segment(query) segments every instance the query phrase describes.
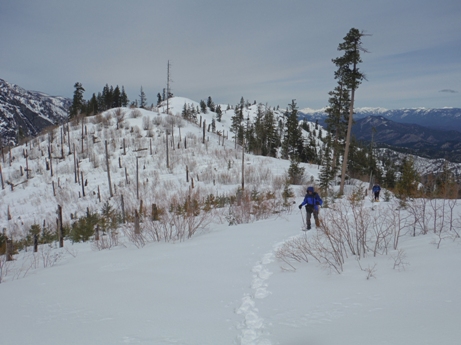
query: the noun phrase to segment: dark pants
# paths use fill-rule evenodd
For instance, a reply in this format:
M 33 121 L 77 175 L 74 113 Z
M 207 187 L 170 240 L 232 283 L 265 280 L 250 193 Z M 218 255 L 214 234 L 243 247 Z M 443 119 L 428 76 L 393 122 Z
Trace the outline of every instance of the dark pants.
M 310 227 L 311 225 L 311 217 L 313 214 L 316 226 L 319 226 L 320 224 L 318 214 L 319 216 L 319 211 L 312 208 L 310 208 L 306 207 L 307 222 L 307 226 Z
M 379 191 L 374 193 L 375 200 L 379 200 L 379 196 L 380 192 Z

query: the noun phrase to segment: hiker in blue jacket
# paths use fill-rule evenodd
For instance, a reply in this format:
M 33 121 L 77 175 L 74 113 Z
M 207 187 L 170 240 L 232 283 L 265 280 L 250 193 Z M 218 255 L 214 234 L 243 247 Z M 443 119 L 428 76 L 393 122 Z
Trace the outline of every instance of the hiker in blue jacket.
M 323 202 L 319 195 L 315 192 L 313 187 L 307 187 L 307 193 L 304 198 L 303 202 L 299 206 L 300 211 L 304 205 L 306 206 L 307 222 L 307 230 L 311 230 L 311 216 L 313 213 L 316 226 L 320 226 L 319 216 L 319 206 L 323 204 Z
M 372 188 L 372 192 L 374 193 L 374 201 L 379 201 L 379 197 L 380 191 L 381 189 L 379 184 L 375 184 Z

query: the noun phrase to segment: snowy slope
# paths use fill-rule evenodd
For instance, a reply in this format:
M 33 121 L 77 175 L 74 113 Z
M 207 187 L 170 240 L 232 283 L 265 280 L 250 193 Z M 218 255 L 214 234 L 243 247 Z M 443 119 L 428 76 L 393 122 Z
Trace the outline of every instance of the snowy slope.
M 375 267 L 374 278 L 367 280 L 367 273 L 361 270 L 353 257 L 348 260 L 343 274 L 330 274 L 313 260 L 308 263 L 293 263 L 297 270 L 291 273 L 282 269 L 285 265 L 276 259 L 276 249 L 291 238 L 306 236 L 299 229 L 301 215 L 297 210 L 283 217 L 230 227 L 225 224 L 216 224 L 189 241 L 176 243 L 153 243 L 139 249 L 130 244 L 104 252 L 91 251 L 88 244 L 65 245 L 76 257 L 68 254 L 52 268 L 34 270 L 0 286 L 2 309 L 10 312 L 1 314 L 0 319 L 4 332 L 2 337 L 6 343 L 25 344 L 170 344 L 198 345 L 231 344 L 342 344 L 351 345 L 382 344 L 406 345 L 433 344 L 457 344 L 461 335 L 459 327 L 461 300 L 459 293 L 460 276 L 456 273 L 461 262 L 460 242 L 445 241 L 439 250 L 432 242 L 435 238 L 431 235 L 403 239 L 401 248 L 405 250 L 407 266 L 404 270 L 393 269 L 394 262 L 390 256 L 369 257 L 361 262 L 362 268 Z M 306 235 L 310 240 L 318 230 L 313 230 Z M 18 259 L 17 266 L 26 261 Z
M 35 136 L 45 128 L 60 123 L 67 118 L 68 114 L 67 112 L 72 100 L 62 97 L 51 96 L 41 92 L 32 91 L 28 91 L 16 85 L 0 79 L 0 134 L 4 146 L 17 144 L 19 130 L 23 137 L 31 136 Z
M 118 245 L 100 251 L 95 241 L 71 244 L 68 240 L 61 249 L 56 244 L 40 246 L 39 253 L 19 252 L 12 263 L 0 259 L 0 298 L 3 312 L 0 316 L 3 342 L 19 344 L 179 344 L 184 345 L 361 344 L 457 344 L 461 336 L 459 327 L 461 300 L 459 293 L 461 276 L 456 273 L 461 262 L 461 248 L 459 239 L 461 206 L 453 201 L 439 202 L 436 207 L 445 207 L 444 217 L 429 218 L 429 232 L 412 237 L 413 222 L 408 211 L 399 212 L 397 199 L 373 205 L 367 197 L 362 208 L 370 225 L 369 241 L 388 232 L 399 238 L 399 249 L 384 245 L 387 252 L 374 256 L 370 241 L 370 252 L 359 261 L 349 251 L 339 275 L 331 266 L 308 255 L 307 262 L 282 255 L 292 243 L 315 244 L 322 234 L 321 228 L 302 233 L 305 214 L 295 207 L 301 202 L 308 181 L 317 179 L 318 166 L 304 164 L 306 184 L 292 187 L 294 195 L 285 207 L 274 206 L 275 213 L 266 218 L 250 218 L 249 222 L 230 226 L 231 208 L 213 208 L 213 217 L 190 238 L 170 240 L 137 242 L 130 238 L 129 225 L 120 227 Z M 124 121 L 118 121 L 114 111 L 68 126 L 71 130 L 61 138 L 59 127 L 51 138 L 47 135 L 12 150 L 11 161 L 7 152 L 2 163 L 5 188 L 0 191 L 0 225 L 13 237 L 24 235 L 33 223 L 56 225 L 57 204 L 62 204 L 64 222 L 72 223 L 71 216 L 83 217 L 88 207 L 93 212 L 99 212 L 107 200 L 120 212 L 122 194 L 126 209 L 139 209 L 141 199 L 145 205 L 169 203 L 176 197 L 182 201 L 189 195 L 210 196 L 234 195 L 241 184 L 241 151 L 230 138 L 223 140 L 216 134 L 207 131 L 204 144 L 200 124 L 175 122 L 173 129 L 175 148 L 169 146 L 169 167 L 166 162 L 166 133 L 171 127 L 172 116 L 142 109 L 122 109 L 125 113 Z M 279 159 L 249 155 L 245 156 L 246 189 L 254 192 L 275 191 L 280 196 L 289 162 Z M 352 210 L 322 208 L 321 217 L 326 220 L 343 213 L 342 226 L 353 216 Z M 111 198 L 105 164 L 105 143 L 107 139 L 110 156 L 110 169 L 113 193 Z M 173 114 L 180 113 L 185 103 L 193 101 L 176 97 L 170 103 Z M 396 227 L 379 228 L 379 224 L 388 225 L 394 215 L 407 225 L 398 233 Z M 226 113 L 216 129 L 227 132 L 231 113 Z M 87 184 L 75 182 L 74 151 L 79 170 Z M 347 187 L 347 194 L 363 192 L 364 186 L 358 183 Z M 52 149 L 53 175 L 46 168 L 50 140 Z M 453 204 L 453 229 L 449 229 L 448 216 Z M 30 178 L 20 172 L 28 163 Z M 213 113 L 201 115 L 210 124 Z M 147 217 L 140 228 L 149 231 Z M 442 230 L 431 231 L 434 224 Z M 190 180 L 186 182 L 186 165 Z

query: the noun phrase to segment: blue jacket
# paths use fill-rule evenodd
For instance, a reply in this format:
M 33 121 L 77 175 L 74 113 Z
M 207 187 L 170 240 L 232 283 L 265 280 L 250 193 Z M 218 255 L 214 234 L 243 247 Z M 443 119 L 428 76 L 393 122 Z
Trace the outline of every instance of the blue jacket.
M 307 188 L 309 189 L 307 190 L 312 192 L 312 194 L 307 193 L 304 198 L 303 202 L 299 205 L 302 206 L 307 205 L 312 207 L 313 205 L 313 209 L 317 211 L 319 210 L 319 205 L 321 205 L 324 203 L 323 202 L 319 195 L 315 192 L 314 192 L 312 187 Z
M 374 185 L 372 189 L 373 193 L 379 192 L 381 189 L 379 185 Z

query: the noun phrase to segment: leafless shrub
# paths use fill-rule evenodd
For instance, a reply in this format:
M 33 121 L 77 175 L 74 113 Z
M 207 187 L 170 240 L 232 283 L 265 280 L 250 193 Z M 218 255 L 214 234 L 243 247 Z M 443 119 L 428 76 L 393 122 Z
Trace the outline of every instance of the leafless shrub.
M 293 261 L 298 262 L 309 262 L 309 255 L 313 256 L 311 246 L 307 239 L 304 235 L 303 237 L 296 237 L 284 242 L 281 246 L 277 249 L 275 254 L 276 258 L 280 260 L 289 266 L 289 269 L 282 267 L 283 270 L 290 270 L 295 271 L 296 267 L 292 263 Z
M 396 254 L 392 254 L 391 257 L 394 261 L 393 269 L 397 269 L 399 271 L 405 270 L 406 266 L 407 266 L 410 264 L 404 260 L 406 260 L 406 254 L 404 250 L 399 248 Z
M 435 235 L 436 237 L 432 239 L 431 243 L 436 245 L 437 249 L 439 249 L 442 241 L 453 237 L 451 233 L 443 231 L 439 232 L 438 231 Z
M 142 116 L 142 112 L 138 109 L 133 109 L 132 111 L 131 109 L 130 116 L 132 118 L 138 118 Z
M 152 129 L 153 128 L 153 124 L 149 116 L 144 116 L 142 119 L 142 123 L 143 129 L 147 131 Z
M 402 232 L 407 229 L 413 224 L 411 220 L 411 215 L 406 212 L 399 206 L 399 200 L 395 200 L 387 204 L 388 212 L 385 213 L 386 217 L 386 221 L 390 222 L 392 229 L 392 235 L 393 249 L 396 250 L 398 249 L 399 240 L 402 235 Z
M 100 250 L 110 249 L 114 247 L 119 245 L 119 235 L 117 231 L 115 230 L 111 230 L 106 233 L 103 233 L 98 240 L 93 241 L 93 248 Z
M 66 247 L 64 248 L 66 252 L 67 253 L 71 255 L 71 256 L 75 258 L 76 256 L 77 258 L 78 253 L 79 252 L 75 249 L 71 247 Z
M 129 222 L 126 226 L 122 227 L 122 230 L 127 239 L 132 243 L 138 248 L 140 248 L 144 247 L 147 241 L 145 239 L 143 231 L 138 231 L 136 230 L 136 226 L 134 222 L 130 223 Z
M 150 129 L 146 131 L 146 137 L 153 138 L 155 135 L 155 133 L 153 129 Z
M 122 108 L 116 108 L 118 109 L 114 110 L 114 117 L 115 115 L 117 129 L 122 128 L 124 123 L 126 112 L 121 109 Z
M 459 216 L 453 221 L 453 226 L 451 229 L 451 231 L 455 234 L 453 235 L 454 239 L 461 238 L 460 234 L 461 230 L 461 215 L 457 215 Z
M 54 249 L 52 244 L 45 244 L 47 245 L 43 245 L 39 246 L 38 251 L 39 256 L 42 262 L 43 268 L 55 266 L 59 260 L 63 257 L 64 253 L 60 250 L 58 250 Z
M 103 120 L 104 127 L 108 127 L 111 126 L 112 120 L 113 115 L 112 112 L 106 112 L 104 116 L 104 122 Z
M 375 257 L 379 254 L 383 255 L 388 253 L 389 248 L 393 239 L 393 231 L 395 228 L 392 217 L 388 208 L 383 209 L 379 208 L 370 215 L 371 225 L 370 226 L 374 240 L 373 255 Z
M 328 269 L 341 273 L 346 259 L 352 254 L 358 261 L 371 252 L 374 256 L 387 254 L 391 246 L 397 249 L 398 241 L 402 231 L 408 226 L 407 220 L 400 209 L 395 209 L 391 206 L 373 211 L 363 205 L 363 201 L 352 193 L 347 199 L 338 200 L 328 209 L 322 211 L 321 227 L 310 237 L 308 242 L 303 239 L 292 239 L 284 244 L 279 252 L 279 259 L 285 262 L 295 260 L 300 257 L 306 257 L 305 262 L 309 255 L 314 258 Z M 367 272 L 367 279 L 375 276 L 376 267 L 360 268 Z M 401 261 L 401 265 L 405 264 Z
M 429 224 L 432 217 L 429 211 L 428 204 L 429 199 L 423 198 L 418 198 L 410 200 L 406 203 L 406 208 L 413 218 L 413 236 L 416 236 L 417 228 L 421 234 L 427 234 L 429 230 Z
M 159 242 L 163 240 L 164 240 L 163 226 L 159 220 L 155 220 L 151 218 L 146 218 L 142 224 L 142 233 L 147 241 L 150 242 Z M 169 241 L 167 240 L 165 239 L 165 241 Z
M 271 186 L 273 190 L 283 190 L 284 184 L 285 186 L 286 176 L 275 176 L 272 180 L 272 186 Z
M 90 151 L 90 162 L 94 163 L 93 164 L 93 168 L 97 169 L 98 168 L 99 168 L 101 164 L 100 163 L 100 155 L 95 153 L 93 150 L 91 153 Z
M 448 202 L 449 213 L 448 217 L 449 225 L 449 231 L 452 231 L 454 228 L 454 209 L 457 204 L 457 200 L 459 199 L 449 199 Z
M 174 116 L 165 116 L 164 118 L 164 122 L 166 126 L 170 128 L 176 124 L 176 121 Z
M 264 167 L 251 165 L 252 166 L 245 166 L 245 179 L 246 183 L 251 184 L 264 184 L 269 183 L 272 179 L 272 174 L 269 168 L 268 167 Z
M 177 238 L 181 240 L 192 237 L 200 228 L 205 228 L 211 222 L 213 211 L 205 211 L 201 209 L 202 194 L 200 189 L 195 190 L 183 195 L 179 194 L 174 195 L 170 201 L 172 211 L 166 213 L 162 218 L 168 223 L 174 226 Z
M 235 175 L 228 171 L 223 171 L 225 172 L 218 172 L 215 177 L 218 184 L 227 185 L 233 184 L 235 183 L 234 178 L 235 180 Z
M 144 210 L 140 214 L 139 231 L 135 231 L 135 225 L 127 225 L 123 230 L 128 240 L 138 247 L 142 247 L 146 242 L 173 241 L 183 241 L 192 237 L 198 230 L 206 228 L 213 219 L 214 211 L 211 209 L 204 210 L 203 203 L 203 193 L 199 188 L 189 191 L 179 191 L 172 196 L 165 192 L 166 189 L 162 187 L 160 192 L 153 195 L 153 200 L 157 200 L 156 206 L 157 212 L 155 216 Z M 134 212 L 135 206 L 126 205 L 126 208 Z M 126 202 L 128 204 L 135 204 L 136 200 Z M 177 186 L 173 186 L 169 189 L 177 188 Z M 130 215 L 130 222 L 134 218 Z
M 95 115 L 91 118 L 91 122 L 94 124 L 102 124 L 104 120 L 104 117 L 102 113 L 99 113 Z
M 104 126 L 102 122 L 100 122 L 96 124 L 96 130 L 97 132 L 101 132 L 104 128 Z
M 433 222 L 433 232 L 435 233 L 439 233 L 443 231 L 445 223 L 446 209 L 446 200 L 444 199 L 431 198 L 430 200 L 429 198 L 429 204 Z
M 363 268 L 359 260 L 357 258 L 357 262 L 361 270 L 367 273 L 366 279 L 368 280 L 371 278 L 376 278 L 375 274 L 376 272 L 376 268 L 377 264 L 376 263 L 372 266 L 368 265 L 367 267 Z
M 6 255 L 1 255 L 0 258 L 0 285 L 4 280 L 6 276 L 8 276 L 11 267 L 14 262 L 15 261 L 7 261 L 6 259 Z
M 162 116 L 156 116 L 152 119 L 152 123 L 157 127 L 159 127 L 163 126 L 163 120 Z
M 283 202 L 280 197 L 278 199 L 275 194 L 269 192 L 265 193 L 265 192 L 258 193 L 254 190 L 250 191 L 246 190 L 245 191 L 239 190 L 236 193 L 235 201 L 229 206 L 227 215 L 225 217 L 229 225 L 234 225 L 254 222 L 255 221 L 268 218 L 280 213 L 284 210 Z
M 251 204 L 248 198 L 242 198 L 241 196 L 237 196 L 238 201 L 237 204 L 234 204 L 229 207 L 228 214 L 225 219 L 228 221 L 229 225 L 233 225 L 244 224 L 253 222 L 251 211 Z
M 131 127 L 131 129 L 132 133 L 135 138 L 139 138 L 143 136 L 141 134 L 141 130 L 138 126 L 135 126 Z

